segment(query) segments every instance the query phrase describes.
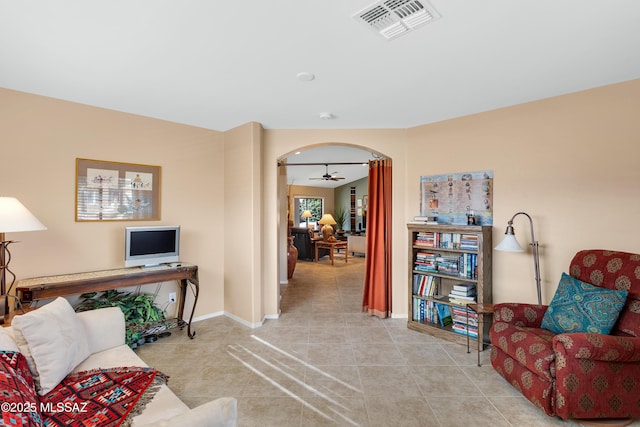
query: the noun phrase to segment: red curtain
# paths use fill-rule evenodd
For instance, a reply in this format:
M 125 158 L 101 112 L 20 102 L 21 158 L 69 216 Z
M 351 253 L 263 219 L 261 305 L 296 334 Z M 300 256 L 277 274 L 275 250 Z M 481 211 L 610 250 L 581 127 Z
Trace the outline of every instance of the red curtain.
M 367 236 L 367 245 L 363 302 L 363 311 L 382 318 L 391 317 L 391 209 L 392 205 L 391 174 L 391 159 L 382 159 L 369 162 L 369 176 L 367 216 L 366 230 Z

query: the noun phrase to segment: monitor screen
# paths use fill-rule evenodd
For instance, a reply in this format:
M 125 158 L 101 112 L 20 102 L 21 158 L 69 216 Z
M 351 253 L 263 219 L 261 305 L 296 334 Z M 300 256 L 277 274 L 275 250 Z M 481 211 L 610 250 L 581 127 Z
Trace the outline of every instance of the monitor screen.
M 125 267 L 138 266 L 149 266 L 179 261 L 180 226 L 151 226 L 149 227 L 126 227 L 125 232 Z

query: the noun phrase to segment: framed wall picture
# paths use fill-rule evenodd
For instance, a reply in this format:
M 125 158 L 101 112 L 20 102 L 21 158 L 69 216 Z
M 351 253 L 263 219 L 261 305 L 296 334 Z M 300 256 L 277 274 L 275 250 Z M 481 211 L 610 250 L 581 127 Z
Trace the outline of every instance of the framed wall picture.
M 455 173 L 420 177 L 421 203 L 421 216 L 435 216 L 438 223 L 447 224 L 467 224 L 468 216 L 474 216 L 477 225 L 493 225 L 493 170 L 482 171 Z
M 85 159 L 77 158 L 76 163 L 76 192 L 75 221 L 79 221 L 160 220 L 160 181 L 161 167 L 155 166 Z

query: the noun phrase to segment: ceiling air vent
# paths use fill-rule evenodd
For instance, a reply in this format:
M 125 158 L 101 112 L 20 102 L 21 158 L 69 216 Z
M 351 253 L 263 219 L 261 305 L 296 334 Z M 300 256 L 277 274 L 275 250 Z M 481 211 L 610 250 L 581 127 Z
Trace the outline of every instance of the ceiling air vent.
M 440 16 L 436 10 L 430 4 L 425 1 L 411 0 L 383 0 L 372 4 L 352 16 L 383 37 L 389 40 L 405 34 L 419 26 L 438 19 Z

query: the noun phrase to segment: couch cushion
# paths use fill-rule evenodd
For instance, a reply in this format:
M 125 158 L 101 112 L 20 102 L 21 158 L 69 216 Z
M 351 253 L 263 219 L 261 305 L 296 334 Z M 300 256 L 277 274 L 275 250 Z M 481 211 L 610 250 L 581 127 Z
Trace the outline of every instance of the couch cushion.
M 148 424 L 140 424 L 134 421 L 134 427 L 169 427 L 179 425 L 193 427 L 235 427 L 237 418 L 237 400 L 234 398 L 220 398 L 213 401 L 208 402 L 193 409 L 188 412 Z
M 36 389 L 40 395 L 44 395 L 53 389 L 68 374 L 80 363 L 90 355 L 89 348 L 84 329 L 75 312 L 66 299 L 60 297 L 52 302 L 36 310 L 14 317 L 12 324 L 17 344 L 27 359 L 36 384 Z
M 640 254 L 615 251 L 590 249 L 578 252 L 571 261 L 569 274 L 582 281 L 611 289 L 628 290 L 626 307 L 622 310 L 615 329 L 625 334 L 640 337 Z
M 11 336 L 9 336 L 6 331 L 8 329 L 0 327 L 0 351 L 11 351 L 18 352 L 20 351 L 17 345 Z
M 624 306 L 628 292 L 624 290 L 613 290 L 592 285 L 581 281 L 563 273 L 555 294 L 543 318 L 541 327 L 556 333 L 588 332 L 605 334 L 609 334 L 617 320 L 620 312 Z
M 555 376 L 555 356 L 552 345 L 554 333 L 545 329 L 520 326 L 505 322 L 493 322 L 490 332 L 491 343 L 497 347 L 528 370 L 549 381 L 553 380 Z
M 39 400 L 36 393 L 33 379 L 25 357 L 20 353 L 16 351 L 0 351 L 0 400 L 3 404 L 2 414 L 0 420 L 0 425 L 5 426 L 42 426 L 43 422 L 39 406 Z M 5 408 L 6 404 L 10 406 Z

